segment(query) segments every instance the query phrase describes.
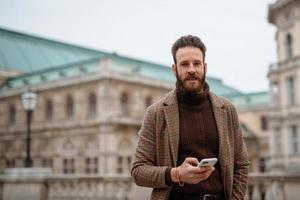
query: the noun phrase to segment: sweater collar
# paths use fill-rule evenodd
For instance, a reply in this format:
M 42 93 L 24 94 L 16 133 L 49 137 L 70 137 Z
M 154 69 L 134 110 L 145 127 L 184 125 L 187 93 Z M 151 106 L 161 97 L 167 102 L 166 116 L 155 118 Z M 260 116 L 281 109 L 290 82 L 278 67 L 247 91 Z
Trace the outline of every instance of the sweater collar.
M 187 94 L 182 92 L 177 89 L 176 90 L 178 102 L 183 104 L 190 105 L 200 105 L 207 101 L 208 100 L 209 86 L 206 82 L 204 88 L 202 92 L 198 94 Z

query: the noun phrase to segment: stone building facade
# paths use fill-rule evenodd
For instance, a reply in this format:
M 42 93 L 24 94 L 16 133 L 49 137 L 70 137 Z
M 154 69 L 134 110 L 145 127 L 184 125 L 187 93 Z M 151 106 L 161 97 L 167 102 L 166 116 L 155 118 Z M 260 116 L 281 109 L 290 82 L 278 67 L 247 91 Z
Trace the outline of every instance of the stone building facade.
M 267 118 L 268 112 L 268 102 L 266 101 L 268 98 L 268 92 L 252 92 L 254 93 L 249 93 L 242 96 L 234 97 L 230 98 L 232 102 L 236 105 L 238 111 L 239 119 L 241 123 L 242 130 L 245 138 L 247 138 L 246 143 L 248 150 L 249 156 L 251 161 L 250 164 L 250 172 L 265 172 L 269 171 L 270 156 L 269 151 L 269 127 Z
M 300 93 L 299 81 L 300 73 L 300 1 L 278 1 L 270 6 L 269 11 L 269 21 L 277 27 L 276 37 L 277 47 L 278 62 L 270 66 L 268 75 L 270 86 L 271 102 L 269 116 L 271 132 L 271 145 L 272 167 L 273 171 L 280 170 L 289 171 L 300 170 Z
M 277 63 L 271 64 L 269 69 L 268 76 L 270 88 L 270 105 L 268 118 L 270 127 L 270 137 L 271 171 L 274 173 L 280 173 L 291 176 L 298 176 L 300 173 L 300 78 L 300 0 L 278 0 L 269 6 L 269 14 L 268 18 L 269 22 L 276 26 L 277 29 L 275 37 L 277 45 Z M 299 189 L 300 184 L 291 183 L 286 185 L 282 190 L 287 199 L 299 199 L 300 194 Z

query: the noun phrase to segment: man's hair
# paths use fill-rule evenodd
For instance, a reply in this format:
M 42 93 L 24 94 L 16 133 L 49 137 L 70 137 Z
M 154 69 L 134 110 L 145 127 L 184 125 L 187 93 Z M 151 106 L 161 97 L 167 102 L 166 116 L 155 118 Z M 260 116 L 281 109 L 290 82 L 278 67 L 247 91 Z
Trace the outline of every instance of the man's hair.
M 203 62 L 205 59 L 206 48 L 204 44 L 199 37 L 191 35 L 185 35 L 176 40 L 174 44 L 172 46 L 172 54 L 175 65 L 177 63 L 176 60 L 176 54 L 179 48 L 188 47 L 195 47 L 200 49 L 203 55 Z

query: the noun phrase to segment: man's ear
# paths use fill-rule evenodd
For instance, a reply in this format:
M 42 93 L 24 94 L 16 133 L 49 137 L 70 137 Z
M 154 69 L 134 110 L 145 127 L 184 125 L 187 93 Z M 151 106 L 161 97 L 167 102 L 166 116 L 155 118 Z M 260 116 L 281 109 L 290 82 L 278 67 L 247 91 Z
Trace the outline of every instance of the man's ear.
M 172 67 L 173 74 L 176 78 L 176 64 L 173 64 Z

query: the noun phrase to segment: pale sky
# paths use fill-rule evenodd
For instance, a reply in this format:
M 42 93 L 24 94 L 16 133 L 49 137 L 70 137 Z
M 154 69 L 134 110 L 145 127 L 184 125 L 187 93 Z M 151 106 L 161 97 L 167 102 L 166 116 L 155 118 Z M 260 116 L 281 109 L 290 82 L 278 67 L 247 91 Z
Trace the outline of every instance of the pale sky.
M 220 78 L 227 84 L 244 92 L 262 91 L 268 89 L 267 73 L 269 64 L 276 61 L 275 26 L 268 23 L 267 18 L 268 5 L 275 0 L 228 0 L 224 1 L 214 0 L 103 0 L 0 0 L 0 26 L 51 39 L 109 52 L 115 52 L 121 55 L 172 66 L 171 46 L 178 37 L 187 34 L 193 34 L 199 36 L 204 42 L 207 48 L 208 76 Z

